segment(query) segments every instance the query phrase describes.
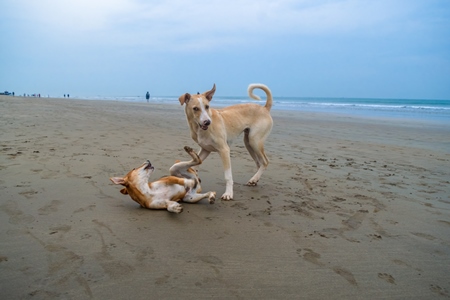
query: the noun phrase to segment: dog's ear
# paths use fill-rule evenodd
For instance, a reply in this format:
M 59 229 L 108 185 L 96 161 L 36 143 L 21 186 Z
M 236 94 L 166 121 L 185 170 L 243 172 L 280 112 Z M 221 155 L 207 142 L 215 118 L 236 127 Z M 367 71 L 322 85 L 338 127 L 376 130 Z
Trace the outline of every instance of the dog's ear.
M 214 84 L 212 89 L 210 91 L 206 92 L 205 91 L 205 96 L 209 102 L 210 101 L 211 101 L 215 92 L 216 88 L 215 84 Z
M 124 178 L 120 177 L 113 177 L 109 179 L 115 184 L 117 185 L 121 184 L 119 185 L 124 185 L 125 183 L 125 182 Z
M 128 193 L 126 188 L 124 188 L 120 190 L 121 193 L 125 195 L 129 194 Z
M 189 101 L 191 97 L 192 96 L 188 93 L 185 93 L 185 94 L 179 97 L 180 104 L 182 105 L 189 102 Z

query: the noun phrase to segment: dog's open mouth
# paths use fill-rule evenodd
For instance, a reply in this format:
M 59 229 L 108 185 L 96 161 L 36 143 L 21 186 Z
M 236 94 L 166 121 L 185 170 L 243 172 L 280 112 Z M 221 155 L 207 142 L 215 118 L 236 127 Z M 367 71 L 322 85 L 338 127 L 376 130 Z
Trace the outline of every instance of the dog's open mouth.
M 211 120 L 207 119 L 202 122 L 200 122 L 198 123 L 200 128 L 204 130 L 207 130 L 208 128 L 211 124 Z
M 202 123 L 199 123 L 199 127 L 204 130 L 207 130 L 211 124 L 211 123 L 210 121 L 206 121 Z
M 144 168 L 144 170 L 150 170 L 148 169 L 152 170 L 154 169 L 154 168 L 149 160 L 147 160 L 146 165 Z

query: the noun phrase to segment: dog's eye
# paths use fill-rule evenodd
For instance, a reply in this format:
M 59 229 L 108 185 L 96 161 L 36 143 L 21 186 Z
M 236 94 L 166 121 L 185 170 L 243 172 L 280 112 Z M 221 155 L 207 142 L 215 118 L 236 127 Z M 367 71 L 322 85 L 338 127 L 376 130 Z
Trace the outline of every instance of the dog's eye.
M 193 110 L 195 111 L 199 111 L 199 108 L 198 107 L 194 107 Z
M 209 105 L 207 105 L 205 107 L 207 111 L 209 109 Z

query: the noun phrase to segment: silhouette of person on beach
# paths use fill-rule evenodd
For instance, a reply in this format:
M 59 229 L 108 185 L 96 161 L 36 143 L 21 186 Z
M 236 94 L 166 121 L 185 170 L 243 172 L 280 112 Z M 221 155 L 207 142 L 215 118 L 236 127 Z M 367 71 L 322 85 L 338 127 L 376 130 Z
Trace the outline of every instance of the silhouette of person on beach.
M 146 97 L 148 103 L 149 101 L 150 95 L 148 91 L 147 90 Z

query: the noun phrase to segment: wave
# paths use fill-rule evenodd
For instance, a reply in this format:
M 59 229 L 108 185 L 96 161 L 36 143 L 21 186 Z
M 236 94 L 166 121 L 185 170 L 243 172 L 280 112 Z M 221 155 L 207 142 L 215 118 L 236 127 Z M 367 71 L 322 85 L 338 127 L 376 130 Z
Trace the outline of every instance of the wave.
M 425 116 L 430 116 L 450 121 L 450 100 L 431 100 L 409 99 L 395 99 L 343 98 L 311 98 L 289 97 L 274 98 L 273 110 L 287 110 L 315 112 L 327 112 L 347 114 L 397 116 L 412 116 L 416 117 Z M 224 97 L 218 96 L 213 99 L 215 107 L 222 108 L 230 105 L 246 103 L 258 103 L 262 105 L 266 102 L 264 98 L 260 101 L 254 101 L 246 97 Z M 102 100 L 147 103 L 145 96 L 94 96 L 92 97 L 75 97 L 79 99 L 92 100 Z M 155 96 L 150 98 L 149 103 L 179 104 L 178 97 L 170 96 Z
M 284 106 L 311 106 L 328 107 L 359 108 L 368 109 L 372 108 L 377 109 L 388 109 L 386 110 L 395 109 L 408 109 L 439 110 L 450 110 L 450 107 L 438 106 L 419 106 L 397 105 L 375 104 L 366 104 L 344 103 L 327 103 L 319 102 L 321 103 L 313 102 L 288 102 L 278 101 L 274 103 Z

